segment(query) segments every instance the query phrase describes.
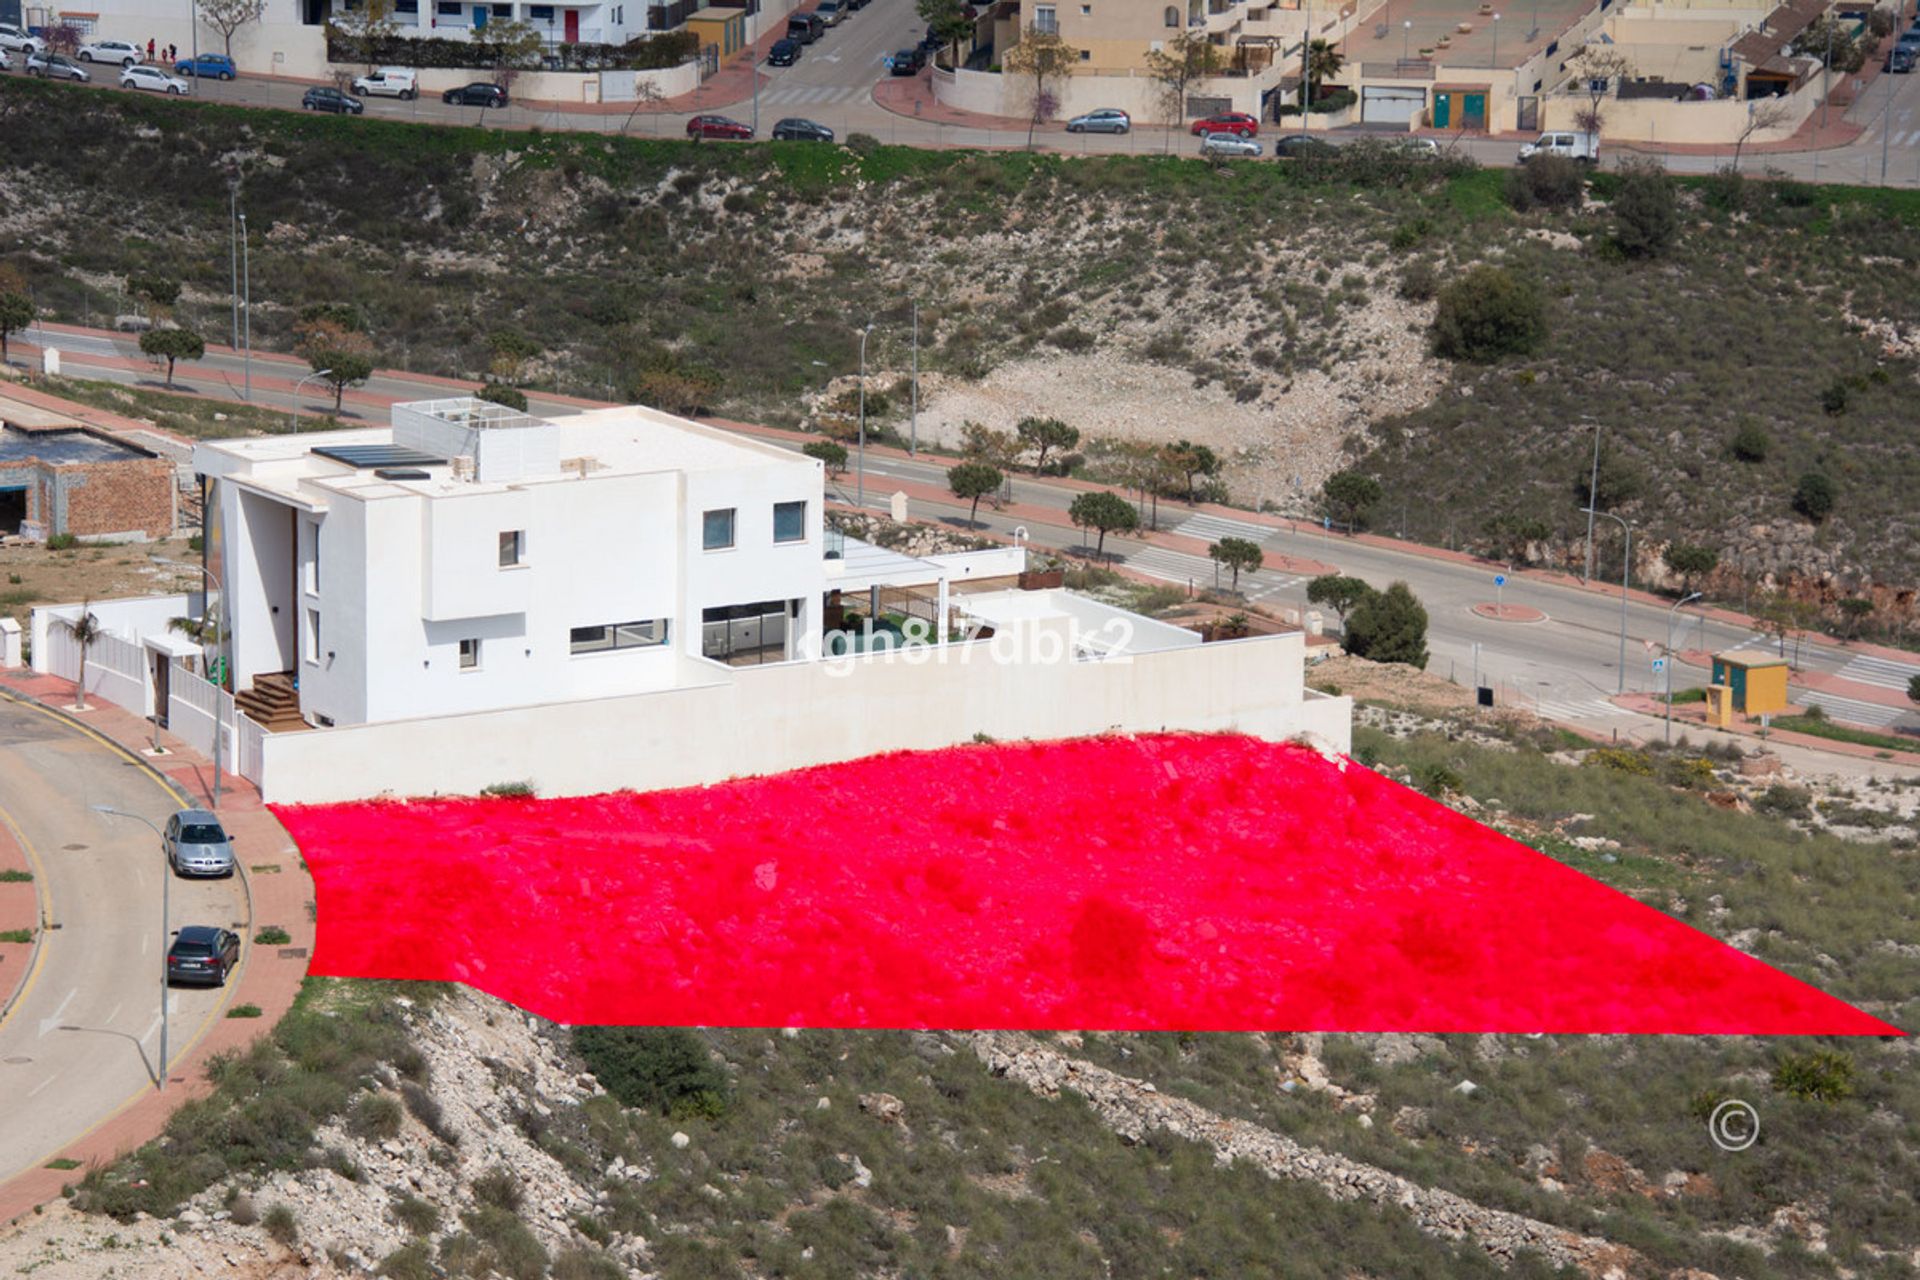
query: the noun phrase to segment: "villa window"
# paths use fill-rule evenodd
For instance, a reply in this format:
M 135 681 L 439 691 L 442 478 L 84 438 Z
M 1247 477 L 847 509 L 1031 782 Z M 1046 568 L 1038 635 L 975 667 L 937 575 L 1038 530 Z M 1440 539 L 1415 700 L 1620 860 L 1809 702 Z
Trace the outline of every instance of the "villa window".
M 735 508 L 708 510 L 703 515 L 703 550 L 731 549 L 735 543 Z
M 1169 28 L 1177 28 L 1182 25 L 1179 10 L 1172 6 L 1168 6 L 1164 11 L 1163 17 L 1164 25 Z
M 304 639 L 305 661 L 317 664 L 319 660 L 321 639 L 320 632 L 320 612 L 316 609 L 307 609 L 306 614 L 306 623 Z
M 481 643 L 479 638 L 466 638 L 459 641 L 459 652 L 458 665 L 460 670 L 474 670 L 479 668 Z
M 670 626 L 665 618 L 570 628 L 570 652 L 575 655 L 627 649 L 655 647 L 667 644 Z
M 501 568 L 515 567 L 523 562 L 525 550 L 525 531 L 503 531 L 499 534 L 498 547 L 498 563 Z
M 807 505 L 805 501 L 780 502 L 774 505 L 774 542 L 783 543 L 804 541 L 806 537 L 806 513 Z
M 1058 28 L 1056 7 L 1052 5 L 1039 5 L 1034 8 L 1033 26 L 1036 31 L 1042 34 L 1058 34 Z

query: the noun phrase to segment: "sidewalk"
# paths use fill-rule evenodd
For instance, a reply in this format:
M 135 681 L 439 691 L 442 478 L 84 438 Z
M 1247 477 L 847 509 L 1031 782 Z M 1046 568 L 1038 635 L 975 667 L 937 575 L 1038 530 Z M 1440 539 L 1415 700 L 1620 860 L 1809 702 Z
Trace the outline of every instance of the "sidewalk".
M 0 816 L 0 875 L 13 872 L 35 876 L 31 881 L 0 881 L 0 934 L 23 929 L 32 932 L 33 940 L 28 942 L 0 942 L 0 1019 L 4 1016 L 18 995 L 37 955 L 40 919 L 39 880 L 28 860 L 23 845 L 4 818 Z
M 111 1160 L 159 1135 L 175 1109 L 210 1092 L 204 1069 L 214 1054 L 241 1050 L 278 1023 L 299 992 L 315 940 L 315 926 L 309 915 L 315 892 L 305 866 L 287 833 L 262 804 L 257 790 L 237 775 L 226 773 L 218 814 L 236 842 L 250 913 L 242 965 L 226 997 L 226 1008 L 252 1004 L 262 1010 L 259 1018 L 223 1018 L 199 1041 L 185 1047 L 172 1064 L 165 1093 L 144 1089 L 52 1157 L 79 1162 L 75 1170 L 33 1169 L 0 1184 L 0 1223 L 7 1222 L 53 1198 L 86 1167 Z M 47 714 L 118 749 L 134 765 L 151 768 L 190 805 L 210 803 L 212 764 L 164 731 L 160 739 L 169 754 L 155 758 L 142 753 L 152 739 L 151 721 L 95 697 L 84 714 L 65 712 L 75 696 L 72 682 L 22 669 L 0 672 L 0 693 L 38 706 Z M 252 935 L 267 925 L 278 925 L 291 935 L 290 943 L 277 949 L 254 946 Z
M 1764 741 L 1771 744 L 1786 744 L 1826 754 L 1878 760 L 1887 759 L 1907 766 L 1920 766 L 1920 739 L 1909 751 L 1891 752 L 1886 749 L 1785 730 L 1775 725 L 1764 734 Z M 1706 725 L 1704 704 L 1676 704 L 1671 710 L 1675 733 L 1701 734 L 1727 732 L 1746 738 L 1763 739 L 1759 725 L 1751 723 L 1746 716 L 1736 715 L 1731 729 Z M 1653 694 L 1630 693 L 1610 699 L 1620 708 L 1663 721 L 1668 711 L 1661 698 Z

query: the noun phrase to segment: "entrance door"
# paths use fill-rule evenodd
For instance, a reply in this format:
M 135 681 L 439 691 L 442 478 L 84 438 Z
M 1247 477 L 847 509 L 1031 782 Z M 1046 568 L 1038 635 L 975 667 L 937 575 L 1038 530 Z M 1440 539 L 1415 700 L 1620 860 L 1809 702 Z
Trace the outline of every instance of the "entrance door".
M 1409 124 L 1416 120 L 1425 106 L 1425 89 L 1397 86 L 1364 86 L 1362 92 L 1362 120 L 1370 124 Z
M 152 669 L 152 683 L 154 702 L 154 721 L 159 729 L 169 729 L 168 717 L 170 694 L 170 674 L 171 660 L 167 654 L 151 649 L 148 654 Z
M 1487 95 L 1483 93 L 1465 93 L 1463 97 L 1463 126 L 1469 129 L 1484 130 L 1487 126 Z
M 1445 129 L 1451 126 L 1452 98 L 1452 93 L 1444 91 L 1436 91 L 1434 100 L 1433 115 L 1433 123 L 1435 128 Z
M 568 43 L 577 43 L 579 39 L 579 12 L 575 9 L 567 9 L 564 15 L 564 40 Z
M 472 28 L 477 31 L 485 28 L 490 8 L 484 4 L 473 4 L 472 9 Z

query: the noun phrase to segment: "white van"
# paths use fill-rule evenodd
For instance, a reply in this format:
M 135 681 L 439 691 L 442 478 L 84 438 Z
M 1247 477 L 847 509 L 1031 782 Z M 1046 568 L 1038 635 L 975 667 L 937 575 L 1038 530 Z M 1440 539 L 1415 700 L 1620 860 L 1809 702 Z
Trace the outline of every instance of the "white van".
M 1519 161 L 1524 162 L 1537 155 L 1558 155 L 1587 164 L 1597 164 L 1601 144 L 1597 134 L 1586 132 L 1543 132 L 1536 141 L 1523 145 L 1518 154 Z
M 403 99 L 413 99 L 417 93 L 416 73 L 411 69 L 399 67 L 383 67 L 368 75 L 354 79 L 350 88 L 355 95 L 391 96 Z

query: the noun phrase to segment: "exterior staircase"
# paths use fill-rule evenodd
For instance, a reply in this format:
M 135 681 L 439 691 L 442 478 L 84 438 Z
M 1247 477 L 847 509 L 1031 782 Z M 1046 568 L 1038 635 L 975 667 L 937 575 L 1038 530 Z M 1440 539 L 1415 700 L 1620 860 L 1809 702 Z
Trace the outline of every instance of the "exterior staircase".
M 292 672 L 257 674 L 250 689 L 235 695 L 235 705 L 250 719 L 269 732 L 283 732 L 304 730 L 310 727 L 301 715 L 298 694 L 294 686 Z

